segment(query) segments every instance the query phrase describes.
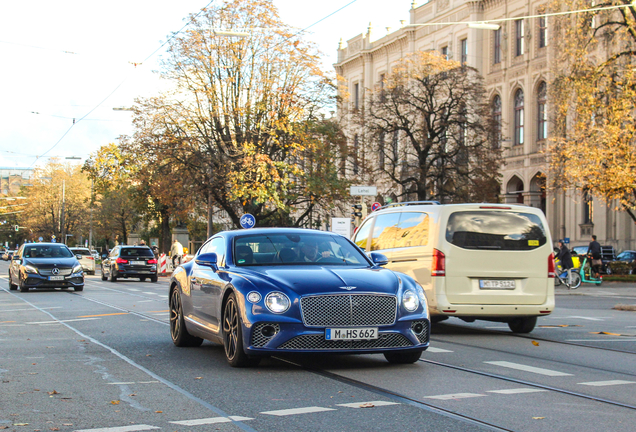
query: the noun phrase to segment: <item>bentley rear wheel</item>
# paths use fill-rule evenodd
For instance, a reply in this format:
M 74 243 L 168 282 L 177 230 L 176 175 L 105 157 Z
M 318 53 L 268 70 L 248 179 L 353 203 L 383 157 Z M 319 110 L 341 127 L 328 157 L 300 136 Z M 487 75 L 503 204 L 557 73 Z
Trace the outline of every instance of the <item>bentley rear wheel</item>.
M 223 310 L 223 335 L 224 349 L 227 361 L 233 367 L 244 367 L 257 366 L 262 358 L 258 357 L 249 356 L 245 353 L 242 338 L 242 324 L 235 294 L 231 293 Z
M 176 286 L 172 292 L 170 300 L 170 330 L 172 339 L 174 344 L 179 347 L 197 347 L 201 345 L 203 341 L 203 339 L 190 335 L 186 329 L 183 314 L 182 304 L 179 290 Z

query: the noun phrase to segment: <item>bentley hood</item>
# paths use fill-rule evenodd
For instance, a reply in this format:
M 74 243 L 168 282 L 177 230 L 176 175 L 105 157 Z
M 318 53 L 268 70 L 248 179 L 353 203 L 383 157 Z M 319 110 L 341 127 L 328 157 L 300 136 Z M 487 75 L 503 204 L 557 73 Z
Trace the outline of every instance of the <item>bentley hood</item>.
M 289 266 L 291 267 L 265 268 L 252 267 L 243 274 L 256 286 L 260 286 L 258 278 L 276 286 L 285 287 L 301 295 L 352 292 L 370 292 L 389 294 L 397 294 L 399 287 L 399 281 L 396 275 L 390 270 L 373 268 L 341 268 L 314 266 Z

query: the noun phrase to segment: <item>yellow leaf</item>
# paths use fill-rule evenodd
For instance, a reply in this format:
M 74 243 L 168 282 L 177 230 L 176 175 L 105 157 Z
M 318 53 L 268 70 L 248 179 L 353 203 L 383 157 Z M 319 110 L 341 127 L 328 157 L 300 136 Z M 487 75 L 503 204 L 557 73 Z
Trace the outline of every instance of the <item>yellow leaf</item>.
M 539 342 L 533 340 L 532 343 L 534 346 L 538 346 L 540 345 Z
M 120 403 L 120 401 L 118 400 L 114 400 L 110 402 L 111 404 L 115 405 L 119 405 Z

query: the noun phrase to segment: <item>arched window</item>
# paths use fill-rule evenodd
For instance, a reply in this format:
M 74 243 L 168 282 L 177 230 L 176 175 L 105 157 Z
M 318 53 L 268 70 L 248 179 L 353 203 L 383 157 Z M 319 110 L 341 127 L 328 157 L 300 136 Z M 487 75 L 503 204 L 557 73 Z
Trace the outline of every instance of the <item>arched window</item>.
M 537 101 L 538 113 L 538 124 L 537 122 L 538 130 L 538 140 L 543 140 L 547 138 L 547 111 L 546 107 L 547 97 L 547 86 L 545 82 L 541 82 L 538 88 Z
M 500 148 L 501 142 L 501 131 L 502 109 L 502 104 L 500 95 L 496 95 L 493 99 L 491 107 L 492 107 L 492 111 L 493 119 L 495 122 L 496 127 L 495 132 L 493 139 L 493 148 Z
M 518 89 L 515 94 L 514 99 L 514 136 L 513 145 L 522 145 L 524 142 L 524 95 L 522 90 Z

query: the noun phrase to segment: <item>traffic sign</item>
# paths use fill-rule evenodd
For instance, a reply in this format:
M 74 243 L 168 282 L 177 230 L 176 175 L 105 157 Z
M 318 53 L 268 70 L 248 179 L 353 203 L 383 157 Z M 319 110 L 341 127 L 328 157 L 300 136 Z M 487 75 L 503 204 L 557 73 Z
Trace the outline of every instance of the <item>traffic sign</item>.
M 38 239 L 41 243 L 43 241 L 43 237 L 40 236 Z
M 249 214 L 244 214 L 240 219 L 240 224 L 242 228 L 247 229 L 252 228 L 256 225 L 256 220 L 254 216 L 248 213 Z
M 381 207 L 381 204 L 378 202 L 374 202 L 371 207 L 372 211 L 374 211 Z
M 377 187 L 375 186 L 351 186 L 350 189 L 350 195 L 355 196 L 373 196 L 377 195 Z

